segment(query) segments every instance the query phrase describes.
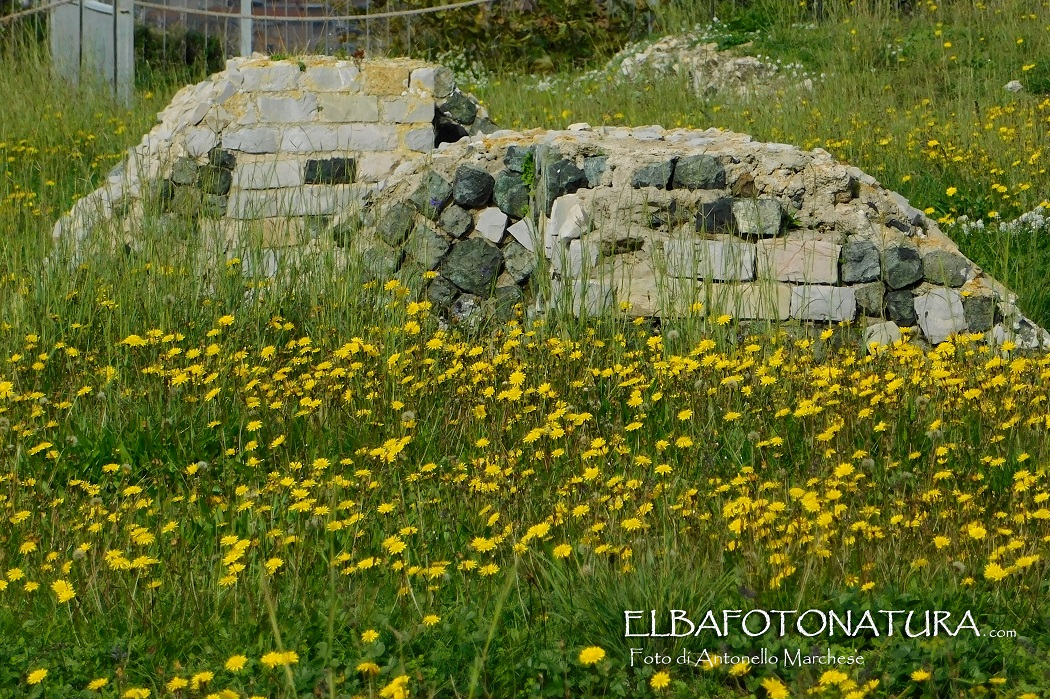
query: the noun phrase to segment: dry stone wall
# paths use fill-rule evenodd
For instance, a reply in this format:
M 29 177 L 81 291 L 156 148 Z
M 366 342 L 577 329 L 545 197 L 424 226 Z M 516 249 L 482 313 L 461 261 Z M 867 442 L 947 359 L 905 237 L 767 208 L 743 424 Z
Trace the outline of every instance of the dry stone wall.
M 635 315 L 667 318 L 702 313 L 785 323 L 852 323 L 864 329 L 864 340 L 887 344 L 901 337 L 902 327 L 934 345 L 965 331 L 1030 347 L 1050 347 L 1050 335 L 1022 316 L 1011 293 L 972 264 L 926 215 L 858 169 L 837 162 L 824 150 L 807 151 L 718 130 L 570 126 L 567 131 L 497 131 L 477 101 L 457 90 L 447 69 L 410 60 L 351 62 L 320 58 L 285 61 L 231 60 L 226 71 L 180 92 L 120 170 L 55 226 L 57 240 L 79 242 L 103 221 L 120 223 L 132 245 L 136 228 L 151 218 L 208 235 L 212 254 L 231 256 L 248 241 L 267 250 L 268 259 L 252 273 L 275 274 L 282 264 L 296 264 L 295 250 L 326 245 L 359 262 L 375 279 L 397 278 L 420 289 L 447 320 L 466 321 L 491 311 L 505 317 L 519 302 L 539 311 L 559 305 L 580 316 L 622 310 Z

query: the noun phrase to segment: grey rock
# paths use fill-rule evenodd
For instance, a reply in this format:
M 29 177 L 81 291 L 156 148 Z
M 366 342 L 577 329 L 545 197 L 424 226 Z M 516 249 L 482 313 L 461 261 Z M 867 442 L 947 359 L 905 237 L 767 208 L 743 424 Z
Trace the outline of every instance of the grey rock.
M 424 177 L 409 199 L 418 212 L 435 221 L 452 198 L 452 184 L 431 169 Z
M 470 127 L 468 134 L 472 136 L 480 133 L 485 134 L 490 134 L 498 130 L 500 128 L 496 124 L 486 117 L 477 117 Z
M 584 171 L 579 168 L 572 162 L 563 158 L 558 158 L 544 167 L 542 175 L 544 185 L 541 191 L 546 201 L 540 202 L 546 215 L 550 216 L 551 208 L 555 200 L 564 195 L 574 193 L 580 189 L 588 187 L 588 179 Z
M 304 173 L 304 184 L 349 184 L 354 181 L 356 173 L 356 161 L 352 158 L 340 158 L 316 159 L 310 159 L 306 161 Z
M 520 174 L 524 172 L 526 162 L 534 158 L 534 149 L 530 146 L 525 146 L 511 145 L 508 148 L 504 157 L 504 164 L 508 170 L 515 172 Z
M 441 267 L 441 275 L 469 294 L 487 296 L 492 288 L 492 284 L 499 274 L 503 259 L 499 249 L 482 238 L 473 238 L 455 245 Z
M 395 279 L 410 290 L 414 298 L 418 298 L 419 293 L 424 289 L 425 281 L 423 275 L 425 271 L 422 266 L 414 262 L 410 262 L 403 265 L 393 277 Z
M 923 263 L 918 251 L 908 246 L 894 246 L 884 251 L 882 257 L 883 278 L 887 286 L 892 290 L 901 289 L 920 281 L 923 277 Z
M 935 284 L 951 287 L 960 287 L 966 280 L 971 267 L 970 262 L 960 254 L 949 250 L 939 249 L 934 249 L 925 253 L 922 257 L 922 266 L 925 279 Z
M 967 330 L 967 324 L 960 292 L 954 289 L 939 287 L 934 287 L 925 293 L 917 295 L 914 300 L 919 325 L 927 339 L 933 344 L 939 344 L 952 335 Z
M 891 345 L 895 342 L 900 339 L 901 335 L 899 328 L 893 321 L 885 321 L 880 323 L 876 323 L 867 327 L 864 332 L 864 346 L 867 347 L 873 343 L 884 346 Z
M 174 162 L 172 170 L 172 180 L 175 184 L 182 185 L 192 185 L 196 180 L 199 167 L 197 163 L 193 158 L 181 157 Z
M 197 174 L 197 183 L 201 190 L 208 194 L 223 196 L 228 195 L 232 184 L 232 172 L 228 169 L 213 165 L 207 165 L 200 168 Z
M 189 218 L 196 218 L 202 213 L 203 205 L 203 194 L 199 189 L 187 187 L 180 187 L 176 189 L 171 205 L 171 208 L 174 213 Z
M 496 176 L 493 193 L 493 197 L 496 204 L 501 210 L 509 216 L 516 219 L 524 218 L 527 214 L 529 209 L 529 192 L 520 175 L 509 170 L 503 170 Z
M 460 206 L 454 204 L 447 207 L 441 215 L 438 221 L 442 229 L 449 234 L 456 238 L 462 238 L 470 231 L 473 226 L 473 219 L 470 213 Z
M 236 158 L 235 154 L 220 147 L 216 146 L 209 151 L 208 156 L 210 165 L 231 171 L 236 167 Z
M 727 233 L 735 231 L 735 220 L 732 209 L 732 199 L 720 199 L 711 203 L 701 203 L 697 213 L 695 226 L 696 232 L 713 233 Z
M 496 288 L 494 295 L 494 314 L 497 319 L 503 321 L 507 321 L 511 319 L 515 316 L 515 306 L 524 300 L 524 293 L 518 286 L 504 286 Z
M 446 309 L 450 307 L 460 291 L 450 282 L 441 276 L 437 276 L 430 284 L 427 291 L 427 298 L 437 309 Z
M 472 100 L 457 89 L 449 97 L 444 103 L 439 106 L 439 109 L 457 122 L 463 125 L 469 125 L 473 123 L 477 115 L 477 104 Z
M 984 332 L 990 330 L 994 324 L 996 305 L 995 298 L 990 295 L 973 295 L 961 299 L 968 330 L 972 332 Z
M 462 207 L 469 208 L 481 208 L 486 206 L 491 199 L 495 182 L 493 177 L 486 171 L 478 167 L 470 165 L 461 165 L 455 172 L 453 188 L 453 196 L 455 203 Z
M 841 256 L 841 273 L 842 281 L 847 284 L 869 282 L 880 279 L 881 271 L 880 255 L 876 246 L 871 241 L 850 238 L 842 249 Z
M 870 316 L 881 317 L 884 312 L 885 288 L 884 284 L 880 281 L 875 281 L 870 283 L 860 284 L 854 287 L 858 308 L 862 314 Z
M 436 268 L 441 260 L 449 250 L 450 244 L 439 234 L 428 226 L 420 224 L 416 226 L 409 235 L 405 245 L 405 251 L 407 255 L 412 257 L 422 267 L 427 270 L 432 270 Z
M 388 207 L 378 219 L 378 232 L 381 239 L 389 245 L 394 246 L 400 245 L 405 239 L 414 224 L 414 210 L 407 205 L 399 202 Z
M 672 182 L 673 188 L 700 189 L 721 189 L 726 187 L 726 173 L 724 167 L 718 159 L 709 155 L 695 155 L 679 159 L 675 165 Z
M 537 257 L 516 241 L 511 240 L 503 249 L 503 256 L 506 269 L 516 283 L 520 283 L 526 280 L 534 271 Z
M 918 317 L 915 308 L 913 294 L 907 290 L 891 291 L 885 294 L 885 316 L 890 320 L 894 321 L 899 326 L 913 326 L 917 323 Z
M 367 278 L 383 281 L 390 280 L 399 269 L 403 258 L 402 250 L 387 247 L 382 244 L 367 248 L 362 254 L 362 262 Z
M 150 192 L 151 203 L 160 211 L 167 211 L 169 210 L 174 197 L 176 187 L 172 181 L 167 179 L 163 179 L 151 183 Z
M 633 188 L 650 187 L 654 187 L 660 189 L 667 189 L 671 181 L 674 167 L 674 161 L 664 161 L 666 162 L 652 164 L 643 166 L 636 170 L 632 176 L 631 184 Z
M 220 218 L 226 215 L 228 204 L 228 197 L 211 194 L 204 194 L 202 201 L 201 213 L 204 217 L 211 218 Z
M 583 168 L 587 181 L 587 187 L 592 188 L 596 187 L 600 185 L 602 176 L 608 167 L 608 156 L 592 156 L 590 157 L 585 157 L 583 163 Z
M 732 200 L 731 206 L 737 234 L 742 236 L 759 237 L 769 237 L 776 236 L 782 227 L 783 211 L 779 200 L 768 198 L 738 198 Z
M 454 324 L 463 326 L 469 329 L 476 330 L 485 316 L 483 300 L 477 296 L 469 293 L 460 295 L 449 309 L 449 318 Z

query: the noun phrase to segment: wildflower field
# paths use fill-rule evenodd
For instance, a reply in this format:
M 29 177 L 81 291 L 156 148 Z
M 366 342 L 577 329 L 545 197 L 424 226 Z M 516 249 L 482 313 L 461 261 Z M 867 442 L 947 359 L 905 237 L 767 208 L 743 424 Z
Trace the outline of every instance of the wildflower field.
M 616 317 L 593 320 L 527 316 L 472 332 L 443 330 L 408 288 L 322 263 L 291 278 L 266 283 L 247 276 L 239 259 L 196 268 L 198 240 L 153 236 L 139 251 L 100 253 L 74 269 L 47 261 L 53 220 L 90 189 L 150 125 L 173 86 L 148 86 L 126 110 L 86 87 L 76 92 L 49 79 L 46 61 L 24 46 L 0 60 L 0 582 L 0 697 L 774 697 L 1050 697 L 1050 357 L 965 334 L 930 350 L 905 341 L 879 350 L 859 347 L 854 327 L 747 326 L 728 316 L 663 322 Z M 1045 94 L 1002 91 L 1005 81 L 1049 72 L 1050 11 L 1044 3 L 1004 2 L 919 4 L 909 16 L 846 5 L 790 43 L 791 14 L 752 40 L 817 73 L 839 59 L 854 100 L 843 108 L 841 87 L 816 87 L 810 101 L 768 106 L 687 97 L 673 79 L 649 83 L 656 100 L 601 85 L 554 112 L 557 94 L 531 88 L 540 79 L 491 76 L 478 88 L 499 123 L 554 126 L 570 121 L 654 123 L 729 126 L 761 138 L 825 147 L 935 211 L 970 256 L 1017 292 L 1026 313 L 1050 323 L 1050 247 L 1041 213 L 1013 222 L 1050 195 L 1041 153 L 1050 140 Z M 724 616 L 725 611 L 820 610 L 800 626 L 789 615 L 786 633 Z M 900 35 L 904 59 L 869 73 L 867 51 Z M 793 654 L 863 658 L 863 663 L 788 663 Z M 669 636 L 673 609 L 686 612 L 695 635 Z M 760 648 L 781 661 L 757 663 Z M 819 623 L 833 613 L 849 626 Z

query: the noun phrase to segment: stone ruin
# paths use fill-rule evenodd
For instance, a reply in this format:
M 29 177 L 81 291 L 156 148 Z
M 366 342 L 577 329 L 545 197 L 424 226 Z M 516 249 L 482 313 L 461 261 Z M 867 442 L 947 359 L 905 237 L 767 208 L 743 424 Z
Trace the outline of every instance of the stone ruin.
M 130 248 L 149 217 L 201 235 L 208 255 L 234 257 L 251 244 L 266 249 L 266 261 L 245 273 L 275 275 L 283 267 L 307 263 L 302 251 L 326 249 L 360 265 L 375 279 L 397 278 L 426 296 L 445 319 L 462 321 L 490 311 L 504 317 L 519 302 L 536 312 L 558 306 L 578 316 L 615 312 L 668 319 L 700 313 L 779 323 L 852 323 L 863 330 L 864 342 L 893 343 L 907 326 L 932 345 L 967 331 L 1030 348 L 1050 347 L 1050 335 L 1019 313 L 1014 295 L 968 260 L 930 218 L 859 169 L 837 162 L 825 150 L 802 151 L 790 145 L 754 142 L 747 135 L 709 130 L 573 126 L 564 131 L 497 131 L 478 101 L 457 90 L 447 69 L 410 60 L 339 61 L 319 58 L 279 61 L 232 60 L 226 71 L 178 93 L 155 127 L 102 188 L 83 199 L 56 226 L 54 235 L 81 250 L 96 226 L 116 223 Z

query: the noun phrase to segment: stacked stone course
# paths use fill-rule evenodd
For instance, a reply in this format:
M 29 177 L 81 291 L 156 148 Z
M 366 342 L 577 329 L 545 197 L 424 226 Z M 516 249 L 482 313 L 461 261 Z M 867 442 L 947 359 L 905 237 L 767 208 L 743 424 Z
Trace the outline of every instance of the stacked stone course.
M 1010 293 L 962 255 L 931 219 L 860 170 L 837 162 L 824 150 L 807 151 L 718 130 L 571 126 L 565 131 L 497 132 L 480 104 L 457 89 L 448 69 L 406 59 L 355 62 L 321 58 L 280 61 L 233 59 L 224 72 L 179 92 L 153 129 L 99 190 L 86 197 L 55 225 L 55 238 L 80 244 L 103 222 L 120 221 L 131 245 L 138 225 L 151 219 L 207 237 L 211 254 L 233 256 L 249 244 L 266 248 L 266 260 L 251 273 L 272 274 L 299 258 L 290 251 L 329 246 L 346 260 L 355 255 L 374 279 L 396 278 L 423 291 L 440 314 L 463 321 L 487 309 L 505 317 L 521 301 L 540 311 L 560 303 L 580 316 L 624 309 L 633 314 L 669 318 L 702 311 L 754 321 L 856 323 L 872 342 L 894 341 L 907 326 L 933 345 L 961 332 L 983 332 L 996 341 L 1011 339 L 1026 347 L 1050 347 L 1050 336 L 1021 315 Z

